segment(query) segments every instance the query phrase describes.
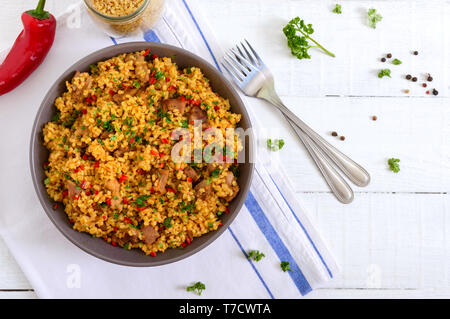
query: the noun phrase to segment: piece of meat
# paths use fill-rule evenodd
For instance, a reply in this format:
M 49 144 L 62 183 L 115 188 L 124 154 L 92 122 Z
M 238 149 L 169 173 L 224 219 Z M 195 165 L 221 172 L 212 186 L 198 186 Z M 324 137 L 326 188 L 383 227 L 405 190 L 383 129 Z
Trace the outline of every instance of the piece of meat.
M 111 206 L 113 209 L 117 209 L 121 210 L 123 206 L 122 203 L 122 199 L 120 195 L 120 183 L 115 179 L 109 179 L 105 184 L 105 188 L 111 191 L 113 197 L 111 200 Z
M 113 234 L 111 238 L 112 240 L 112 241 L 116 242 L 119 246 L 123 246 L 128 243 L 130 242 L 134 244 L 138 243 L 139 241 L 139 237 L 138 233 L 131 235 L 130 235 L 127 233 L 126 232 L 122 238 L 117 235 L 118 234 Z
M 113 194 L 115 195 L 120 194 L 120 183 L 116 180 L 118 179 L 109 179 L 105 184 L 105 188 L 109 190 Z
M 212 188 L 211 184 L 206 181 L 208 180 L 202 180 L 201 182 L 196 185 L 194 189 L 197 197 L 204 200 L 209 196 L 210 196 L 212 192 Z
M 200 107 L 196 106 L 194 107 L 193 107 L 189 116 L 189 123 L 191 123 L 194 121 L 201 121 L 204 123 L 202 123 L 203 125 L 207 124 L 208 120 L 207 112 L 201 109 Z
M 137 54 L 136 59 L 136 63 L 135 72 L 139 81 L 145 83 L 149 81 L 149 70 L 146 60 L 145 62 L 145 57 L 141 54 Z
M 150 226 L 145 226 L 141 229 L 143 234 L 145 243 L 149 245 L 150 245 L 156 241 L 159 236 L 159 234 L 152 226 L 148 225 Z
M 70 201 L 74 200 L 75 196 L 80 194 L 82 190 L 81 189 L 77 189 L 77 185 L 73 182 L 69 180 L 70 181 L 67 181 L 68 196 Z
M 182 114 L 184 113 L 187 102 L 179 99 L 167 99 L 163 101 L 162 100 L 162 105 L 164 113 L 165 112 L 170 111 L 175 111 L 173 110 L 177 109 L 181 115 Z
M 119 103 L 119 104 L 127 98 L 127 96 L 134 96 L 138 93 L 139 89 L 137 88 L 128 88 L 121 94 L 116 94 L 113 96 L 113 100 L 117 103 Z
M 231 189 L 233 193 L 225 198 L 225 200 L 229 202 L 233 200 L 235 198 L 239 191 L 239 186 L 237 185 L 233 185 L 233 181 L 235 180 L 235 177 L 233 173 L 232 172 L 228 172 L 226 176 L 225 180 L 227 184 Z
M 158 191 L 161 193 L 165 193 L 166 190 L 165 187 L 167 183 L 169 175 L 169 171 L 165 169 L 161 169 L 163 170 L 159 170 L 160 176 L 159 180 Z
M 193 168 L 189 166 L 187 166 L 184 170 L 184 174 L 188 177 L 192 178 L 192 181 L 195 182 L 200 178 L 199 174 Z
M 72 97 L 78 102 L 82 102 L 84 97 L 84 91 L 90 89 L 92 85 L 92 80 L 91 76 L 87 73 L 81 73 L 77 70 L 76 73 L 72 80 Z
M 123 147 L 121 147 L 115 151 L 114 154 L 115 157 L 121 157 L 125 154 L 124 153 L 128 151 L 128 149 Z
M 106 131 L 102 133 L 99 138 L 101 139 L 105 139 L 109 137 L 110 135 L 110 133 Z

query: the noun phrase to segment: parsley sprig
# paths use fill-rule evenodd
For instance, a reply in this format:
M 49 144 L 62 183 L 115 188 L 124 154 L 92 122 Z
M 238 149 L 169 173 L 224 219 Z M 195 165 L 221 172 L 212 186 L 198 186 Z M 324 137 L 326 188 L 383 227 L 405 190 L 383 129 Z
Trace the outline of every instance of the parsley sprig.
M 377 10 L 373 8 L 372 8 L 368 10 L 369 26 L 372 28 L 376 29 L 376 24 L 382 20 L 382 16 L 378 13 L 377 14 Z
M 263 253 L 258 250 L 250 250 L 248 254 L 248 258 L 253 260 L 255 261 L 259 261 L 264 257 L 265 257 L 264 253 Z
M 342 6 L 340 4 L 336 4 L 334 10 L 333 8 L 332 12 L 338 14 L 342 14 Z
M 311 58 L 308 52 L 309 49 L 315 47 L 320 49 L 330 56 L 335 57 L 335 55 L 331 52 L 326 49 L 316 41 L 309 36 L 314 33 L 314 29 L 312 28 L 312 24 L 305 24 L 304 20 L 301 20 L 298 16 L 289 22 L 283 29 L 283 31 L 288 41 L 288 45 L 291 49 L 291 53 L 299 59 L 309 59 Z M 311 45 L 308 40 L 312 41 L 316 45 Z
M 388 161 L 388 163 L 390 170 L 394 172 L 394 173 L 398 173 L 400 171 L 400 167 L 398 163 L 400 162 L 400 159 L 390 158 Z
M 283 139 L 277 139 L 271 140 L 273 139 L 267 139 L 267 146 L 270 150 L 275 152 L 282 149 L 285 143 Z
M 285 261 L 282 261 L 280 264 L 280 266 L 283 272 L 289 271 L 293 271 L 290 268 L 290 263 Z
M 391 70 L 389 69 L 383 69 L 379 71 L 378 76 L 379 78 L 383 78 L 385 76 L 391 77 Z
M 191 286 L 188 286 L 185 290 L 189 292 L 192 291 L 199 295 L 199 297 L 206 288 L 204 283 L 200 282 L 198 282 Z

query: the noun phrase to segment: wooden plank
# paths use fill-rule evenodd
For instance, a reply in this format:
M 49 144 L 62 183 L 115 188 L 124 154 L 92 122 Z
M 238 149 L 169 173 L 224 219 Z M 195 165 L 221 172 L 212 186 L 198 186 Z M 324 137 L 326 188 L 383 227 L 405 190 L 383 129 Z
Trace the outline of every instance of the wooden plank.
M 0 273 L 0 290 L 9 289 L 33 289 L 14 259 L 11 255 L 8 249 L 3 241 L 0 236 L 0 269 L 2 270 Z
M 314 194 L 298 194 L 311 213 L 313 221 L 335 255 L 342 270 L 341 276 L 330 283 L 326 288 L 426 289 L 433 288 L 445 288 L 450 285 L 448 273 L 450 253 L 449 248 L 450 240 L 447 234 L 450 221 L 446 213 L 450 207 L 450 194 L 359 194 L 354 203 L 350 205 L 337 205 L 331 194 Z
M 450 107 L 447 99 L 418 99 L 380 98 L 342 98 L 338 97 L 318 98 L 283 97 L 284 102 L 301 118 L 330 142 L 363 166 L 371 173 L 372 179 L 371 184 L 365 188 L 355 187 L 355 191 L 370 192 L 446 192 L 450 190 L 450 144 L 447 139 L 450 134 Z M 288 127 L 285 120 L 275 108 L 267 103 L 262 104 L 254 99 L 248 99 L 248 105 L 264 129 L 260 133 L 261 144 L 268 138 L 284 138 L 286 143 L 280 152 L 272 153 L 275 162 L 279 161 L 289 174 L 290 179 L 296 191 L 303 192 L 321 192 L 330 190 L 299 140 Z M 388 169 L 387 160 L 392 157 L 400 158 L 401 173 L 395 174 Z M 345 142 L 331 136 L 331 130 L 345 136 Z M 379 118 L 376 122 L 371 119 L 374 114 Z
M 426 97 L 425 90 L 420 86 L 427 72 L 434 74 L 434 80 L 431 84 L 439 90 L 441 96 L 449 96 L 450 72 L 449 67 L 450 31 L 450 20 L 445 18 L 450 15 L 450 2 L 439 2 L 439 10 L 436 10 L 436 1 L 346 1 L 342 3 L 343 14 L 339 15 L 331 12 L 334 2 L 324 0 L 318 1 L 277 1 L 269 0 L 253 1 L 231 0 L 229 1 L 202 1 L 203 6 L 220 41 L 225 48 L 230 47 L 243 38 L 250 40 L 274 74 L 277 80 L 277 88 L 280 94 L 292 96 L 323 96 L 328 95 L 355 96 L 405 96 L 403 89 L 410 89 L 410 96 Z M 315 39 L 328 49 L 336 54 L 336 58 L 332 58 L 314 49 L 310 51 L 312 58 L 308 60 L 298 60 L 291 55 L 282 31 L 283 26 L 294 16 L 299 16 L 308 23 L 313 23 Z M 384 17 L 375 30 L 367 25 L 367 10 L 372 7 L 376 8 Z M 387 53 L 391 53 L 402 61 L 402 65 L 396 66 L 389 63 L 381 63 L 380 58 Z M 391 68 L 392 78 L 378 79 L 377 74 L 381 68 Z M 403 78 L 408 72 L 420 78 L 417 83 L 408 82 Z M 412 54 L 413 49 L 419 51 L 418 57 Z

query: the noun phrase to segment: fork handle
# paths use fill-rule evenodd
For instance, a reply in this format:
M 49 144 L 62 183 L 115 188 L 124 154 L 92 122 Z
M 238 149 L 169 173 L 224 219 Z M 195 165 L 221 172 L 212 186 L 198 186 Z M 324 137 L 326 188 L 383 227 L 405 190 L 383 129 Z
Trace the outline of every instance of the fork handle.
M 367 186 L 370 182 L 370 176 L 368 172 L 358 164 L 340 151 L 329 143 L 313 130 L 284 105 L 279 98 L 274 98 L 272 94 L 270 97 L 263 97 L 273 104 L 287 117 L 307 135 L 315 144 L 319 148 L 333 161 L 352 182 L 358 186 L 363 187 Z
M 293 121 L 286 117 L 289 123 L 304 145 L 319 169 L 323 176 L 333 193 L 339 201 L 345 204 L 351 203 L 354 198 L 354 194 L 352 189 L 337 171 L 329 161 L 327 157 L 323 153 L 314 143 L 309 136 L 306 135 Z

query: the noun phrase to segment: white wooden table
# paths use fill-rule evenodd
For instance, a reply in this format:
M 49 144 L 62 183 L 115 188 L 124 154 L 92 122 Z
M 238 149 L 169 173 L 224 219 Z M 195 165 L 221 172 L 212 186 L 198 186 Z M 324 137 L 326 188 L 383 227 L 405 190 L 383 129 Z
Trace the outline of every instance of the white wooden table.
M 309 298 L 409 297 L 450 297 L 450 98 L 450 1 L 342 1 L 343 15 L 330 13 L 336 1 L 228 0 L 200 0 L 213 28 L 226 47 L 245 37 L 254 44 L 276 76 L 278 90 L 284 101 L 302 118 L 331 142 L 366 167 L 372 175 L 372 184 L 365 189 L 355 188 L 356 199 L 351 205 L 342 205 L 335 200 L 302 146 L 292 135 L 283 119 L 269 107 L 260 108 L 260 120 L 272 128 L 268 136 L 283 137 L 287 143 L 280 159 L 290 174 L 290 179 L 298 195 L 309 209 L 313 219 L 335 254 L 342 268 L 342 275 L 327 286 L 312 293 Z M 314 25 L 316 38 L 338 57 L 333 59 L 311 49 L 312 59 L 299 61 L 290 56 L 281 28 L 288 20 L 297 15 Z M 0 298 L 24 298 L 35 297 L 34 291 L 0 239 Z M 20 32 L 20 13 L 35 6 L 36 0 L 3 0 L 0 12 L 0 48 L 8 47 Z M 384 16 L 375 31 L 367 26 L 366 12 L 372 6 Z M 440 90 L 438 97 L 428 96 L 420 85 L 428 71 L 435 79 L 428 87 Z M 47 8 L 55 14 L 61 13 L 73 0 L 48 0 Z M 401 158 L 401 171 L 396 175 L 387 169 L 387 159 L 391 157 Z M 404 62 L 399 66 L 378 62 L 388 52 Z M 389 67 L 393 74 L 391 79 L 377 77 L 377 70 Z M 408 82 L 403 78 L 408 73 L 418 77 L 418 83 Z M 344 142 L 330 136 L 331 130 L 347 137 Z M 413 50 L 420 51 L 418 56 L 411 55 Z M 376 122 L 371 119 L 374 114 L 379 118 Z

